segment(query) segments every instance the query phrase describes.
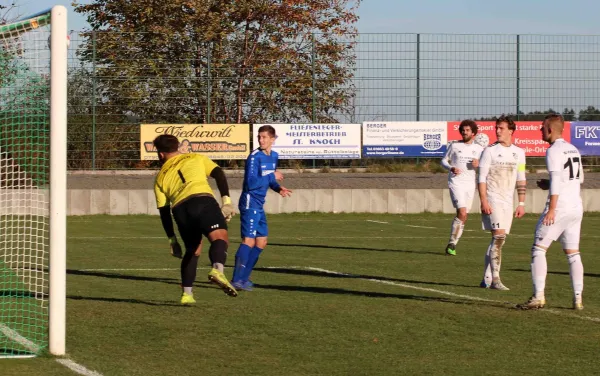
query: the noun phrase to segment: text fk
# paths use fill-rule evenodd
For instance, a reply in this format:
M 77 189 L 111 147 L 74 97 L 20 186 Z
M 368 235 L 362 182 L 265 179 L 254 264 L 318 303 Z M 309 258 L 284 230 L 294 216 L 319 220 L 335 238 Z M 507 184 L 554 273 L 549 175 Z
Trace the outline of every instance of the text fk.
M 596 131 L 600 133 L 600 126 L 588 126 L 586 127 L 576 127 L 575 131 L 575 137 L 578 138 L 598 138 Z

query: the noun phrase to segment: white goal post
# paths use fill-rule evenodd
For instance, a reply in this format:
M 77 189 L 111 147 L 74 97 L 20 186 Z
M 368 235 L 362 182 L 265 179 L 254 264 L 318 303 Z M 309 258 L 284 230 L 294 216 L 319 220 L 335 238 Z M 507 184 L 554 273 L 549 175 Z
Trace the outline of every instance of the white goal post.
M 31 357 L 48 352 L 53 355 L 64 355 L 66 351 L 66 218 L 67 201 L 66 180 L 67 151 L 67 9 L 59 5 L 52 8 L 4 25 L 0 25 L 0 358 Z

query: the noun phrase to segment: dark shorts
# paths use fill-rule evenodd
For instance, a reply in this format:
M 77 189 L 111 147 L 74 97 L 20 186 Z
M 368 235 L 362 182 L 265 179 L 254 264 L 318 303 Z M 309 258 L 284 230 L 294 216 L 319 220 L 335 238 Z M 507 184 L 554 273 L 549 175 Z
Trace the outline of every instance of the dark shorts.
M 215 230 L 222 229 L 227 230 L 227 223 L 222 213 L 220 206 L 214 197 L 210 196 L 195 196 L 188 199 L 175 206 L 172 210 L 173 216 L 177 225 L 182 239 L 185 245 L 186 249 L 195 250 L 201 242 L 203 235 L 208 238 L 208 234 Z

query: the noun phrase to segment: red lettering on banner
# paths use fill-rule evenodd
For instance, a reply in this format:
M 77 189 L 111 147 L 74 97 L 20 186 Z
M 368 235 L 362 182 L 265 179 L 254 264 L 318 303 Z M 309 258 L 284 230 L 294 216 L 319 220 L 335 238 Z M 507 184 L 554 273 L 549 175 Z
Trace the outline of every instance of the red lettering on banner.
M 513 136 L 513 141 L 515 145 L 524 149 L 526 156 L 535 157 L 540 157 L 544 156 L 549 145 L 541 139 L 541 127 L 542 121 L 515 121 L 517 128 Z M 478 125 L 478 132 L 487 134 L 490 140 L 490 144 L 496 142 L 495 125 L 495 121 L 475 121 Z M 458 130 L 460 122 L 456 121 L 448 122 L 448 141 L 461 140 L 462 138 Z M 571 134 L 570 130 L 571 122 L 565 122 L 565 127 L 563 132 L 563 136 L 565 140 L 570 142 Z

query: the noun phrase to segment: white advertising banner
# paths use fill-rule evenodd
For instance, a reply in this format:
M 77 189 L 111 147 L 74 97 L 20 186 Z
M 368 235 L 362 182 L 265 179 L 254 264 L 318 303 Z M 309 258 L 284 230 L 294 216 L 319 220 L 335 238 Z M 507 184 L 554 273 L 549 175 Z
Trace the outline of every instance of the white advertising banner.
M 427 122 L 363 122 L 363 155 L 365 158 L 372 157 L 443 157 L 446 151 L 447 137 L 447 122 L 443 121 Z
M 361 159 L 361 128 L 360 124 L 253 124 L 253 149 L 259 148 L 257 138 L 259 128 L 264 125 L 270 125 L 275 128 L 277 137 L 272 149 L 279 154 L 279 159 Z

